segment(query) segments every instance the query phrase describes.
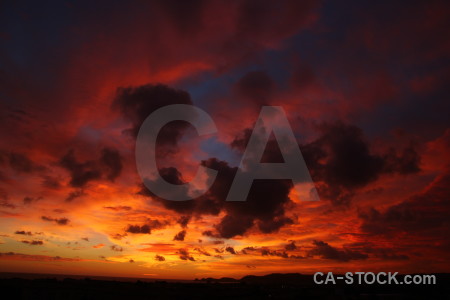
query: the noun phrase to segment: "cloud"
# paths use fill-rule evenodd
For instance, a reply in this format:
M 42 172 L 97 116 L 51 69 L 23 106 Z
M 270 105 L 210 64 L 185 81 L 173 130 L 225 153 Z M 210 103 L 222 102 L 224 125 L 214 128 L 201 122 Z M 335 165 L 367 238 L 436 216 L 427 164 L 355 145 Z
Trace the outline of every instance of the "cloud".
M 46 188 L 55 190 L 61 188 L 61 184 L 59 180 L 58 179 L 48 175 L 43 175 L 42 178 L 42 186 Z
M 103 148 L 101 152 L 100 163 L 102 166 L 104 170 L 105 176 L 109 181 L 114 182 L 114 181 L 121 173 L 123 167 L 122 162 L 123 159 L 119 152 L 115 149 L 111 148 Z
M 129 206 L 105 206 L 102 208 L 115 211 L 129 211 L 133 208 Z
M 448 201 L 448 195 L 450 195 L 450 171 L 449 170 L 437 176 L 431 184 L 423 191 L 414 195 L 407 199 L 382 211 L 372 207 L 368 209 L 359 212 L 359 217 L 362 221 L 361 228 L 362 232 L 372 235 L 400 235 L 404 234 L 413 235 L 417 235 L 443 237 L 445 232 L 449 230 L 448 219 L 450 212 L 450 205 Z
M 235 255 L 237 254 L 234 248 L 230 246 L 229 246 L 225 248 L 225 252 L 226 251 L 234 255 Z
M 2 198 L 4 199 L 0 199 L 0 206 L 3 207 L 13 209 L 17 208 L 18 207 L 14 204 L 10 202 L 9 202 L 7 198 Z
M 322 258 L 345 262 L 352 260 L 363 260 L 368 258 L 368 255 L 364 253 L 344 248 L 342 250 L 334 247 L 323 241 L 318 241 L 314 240 L 313 242 L 314 248 L 308 251 L 308 255 L 313 256 L 318 256 Z
M 30 231 L 26 231 L 20 230 L 22 231 L 17 230 L 19 231 L 15 231 L 15 234 L 24 235 L 32 236 L 34 234 Z
M 72 187 L 81 188 L 91 181 L 100 179 L 103 177 L 112 182 L 119 176 L 122 170 L 122 157 L 116 149 L 110 148 L 103 148 L 101 151 L 101 155 L 98 161 L 94 160 L 88 160 L 84 162 L 78 161 L 76 157 L 73 149 L 69 150 L 59 161 L 59 165 L 68 171 L 69 171 L 71 177 L 70 184 Z
M 122 233 L 124 234 L 118 233 L 114 233 L 116 234 L 111 234 L 111 236 L 113 239 L 120 240 L 128 235 L 126 234 L 128 233 Z
M 379 155 L 371 152 L 370 145 L 366 140 L 361 129 L 355 126 L 338 121 L 333 123 L 324 123 L 318 127 L 322 136 L 310 143 L 300 146 L 303 155 L 314 182 L 322 182 L 318 186 L 319 197 L 331 200 L 333 204 L 342 205 L 340 204 L 348 205 L 354 194 L 356 189 L 363 187 L 379 178 L 383 174 L 394 173 L 405 174 L 416 173 L 420 170 L 419 166 L 420 158 L 418 154 L 412 145 L 405 149 L 401 155 L 397 155 L 392 148 L 388 153 Z
M 43 199 L 43 197 L 41 196 L 33 198 L 34 197 L 31 197 L 27 196 L 23 198 L 23 202 L 25 205 L 29 205 L 30 204 L 38 201 Z
M 251 246 L 248 246 L 246 247 L 240 250 L 242 251 L 239 251 L 243 254 L 247 254 L 251 252 L 257 251 L 257 249 L 256 248 Z
M 239 80 L 235 85 L 234 89 L 238 95 L 249 100 L 253 103 L 259 106 L 268 105 L 268 101 L 274 91 L 275 86 L 274 82 L 265 71 L 253 71 L 249 72 L 241 78 Z
M 286 245 L 285 244 L 285 249 L 288 251 L 293 251 L 297 249 L 297 246 L 296 246 L 294 241 L 290 241 L 290 243 Z
M 149 225 L 145 224 L 143 225 L 129 225 L 127 229 L 126 228 L 126 232 L 136 234 L 149 234 L 151 233 L 151 229 Z
M 122 114 L 124 118 L 130 122 L 132 126 L 128 131 L 132 136 L 136 137 L 141 125 L 150 114 L 156 110 L 167 105 L 176 104 L 192 104 L 190 96 L 187 92 L 171 88 L 165 85 L 156 85 L 149 84 L 137 87 L 133 87 L 121 88 L 117 91 L 117 95 L 113 103 L 113 108 L 118 109 Z M 189 125 L 185 122 L 171 122 L 161 129 L 157 142 L 163 146 L 176 147 L 178 140 L 183 132 Z
M 151 234 L 152 230 L 161 229 L 169 225 L 169 221 L 162 221 L 155 219 L 148 219 L 144 225 L 128 225 L 128 227 L 125 232 L 136 234 Z
M 59 225 L 67 225 L 70 221 L 69 219 L 65 218 L 55 218 L 44 216 L 42 216 L 41 219 L 45 221 L 52 222 L 54 222 Z
M 170 201 L 159 198 L 143 187 L 141 194 L 151 196 L 155 200 L 161 203 L 167 208 L 183 214 L 190 213 L 194 215 L 218 215 L 221 211 L 225 211 L 226 215 L 221 219 L 219 223 L 213 226 L 217 231 L 216 234 L 205 230 L 204 235 L 210 234 L 218 237 L 229 238 L 239 235 L 244 235 L 249 229 L 255 225 L 264 233 L 268 233 L 275 232 L 284 225 L 293 223 L 293 220 L 285 216 L 285 205 L 290 204 L 289 193 L 293 183 L 289 180 L 255 180 L 249 193 L 247 201 L 242 203 L 230 202 L 225 201 L 229 190 L 237 170 L 237 167 L 230 167 L 228 163 L 214 158 L 209 159 L 200 163 L 202 165 L 219 171 L 218 176 L 206 194 L 196 199 L 182 202 Z M 174 181 L 183 183 L 181 175 L 176 168 L 162 168 L 159 173 L 167 179 L 169 177 Z
M 183 230 L 179 232 L 174 236 L 173 240 L 176 241 L 184 241 L 186 234 L 186 230 Z
M 98 244 L 97 244 L 91 247 L 97 249 L 102 248 L 106 245 L 102 243 Z
M 165 257 L 164 257 L 160 255 L 155 255 L 155 260 L 160 261 L 165 261 Z
M 123 251 L 123 248 L 117 245 L 112 245 L 111 244 L 110 249 L 114 251 L 121 252 Z
M 43 241 L 37 240 L 27 241 L 29 240 L 22 240 L 21 242 L 26 244 L 33 245 L 43 245 Z
M 84 190 L 79 189 L 81 190 L 76 190 L 69 193 L 65 200 L 66 202 L 70 202 L 74 200 L 75 199 L 85 196 L 87 194 L 84 191 Z
M 195 261 L 194 257 L 192 257 L 189 253 L 187 249 L 180 249 L 178 250 L 179 258 L 182 260 L 186 260 Z
M 70 262 L 91 261 L 99 262 L 99 260 L 84 259 L 78 258 L 70 258 L 57 256 L 35 255 L 26 254 L 11 252 L 0 252 L 0 260 L 4 260 L 25 261 L 34 261 L 49 262 L 53 262 L 57 261 L 60 262 Z
M 186 228 L 191 218 L 191 216 L 187 216 L 187 215 L 185 216 L 181 216 L 177 221 L 180 225 L 182 228 Z
M 211 256 L 211 254 L 205 250 L 201 248 L 197 248 L 193 249 L 195 250 L 201 254 L 207 256 Z
M 9 161 L 10 167 L 14 170 L 19 173 L 30 173 L 38 171 L 42 171 L 46 169 L 45 168 L 33 162 L 29 157 L 22 153 L 10 152 L 9 155 Z
M 3 260 L 11 260 L 32 261 L 80 261 L 80 259 L 64 258 L 58 256 L 50 257 L 52 256 L 40 255 L 32 255 L 19 253 L 9 252 L 2 252 L 4 253 L 0 253 L 0 259 Z
M 264 256 L 276 256 L 284 258 L 289 258 L 289 255 L 284 251 L 271 250 L 267 248 L 262 248 L 261 251 L 261 255 Z
M 355 250 L 360 251 L 379 259 L 386 260 L 408 260 L 410 256 L 403 254 L 397 253 L 396 249 L 392 248 L 383 247 L 379 247 L 375 244 L 371 242 L 354 242 L 345 246 Z

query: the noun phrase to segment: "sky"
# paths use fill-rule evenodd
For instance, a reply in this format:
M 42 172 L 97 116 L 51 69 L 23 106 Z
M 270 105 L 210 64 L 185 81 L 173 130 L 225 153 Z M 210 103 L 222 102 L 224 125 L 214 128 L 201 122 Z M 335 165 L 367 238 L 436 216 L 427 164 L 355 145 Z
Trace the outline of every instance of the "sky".
M 450 127 L 448 90 L 450 41 L 449 4 L 445 1 L 379 1 L 368 3 L 357 1 L 194 1 L 45 1 L 1 1 L 0 14 L 0 272 L 15 272 L 183 279 L 210 277 L 241 277 L 249 274 L 378 271 L 410 273 L 450 272 Z M 255 180 L 246 202 L 224 201 L 262 106 L 281 106 L 285 111 L 321 200 L 309 202 L 293 188 L 292 181 L 275 179 Z M 148 190 L 137 173 L 135 155 L 136 136 L 143 121 L 158 108 L 173 104 L 195 105 L 208 113 L 217 125 L 217 134 L 199 137 L 192 126 L 182 121 L 167 123 L 158 136 L 156 154 L 160 175 L 173 185 L 190 181 L 200 165 L 219 171 L 215 182 L 203 196 L 182 203 L 161 199 Z M 269 163 L 281 159 L 277 141 L 271 138 L 262 157 Z

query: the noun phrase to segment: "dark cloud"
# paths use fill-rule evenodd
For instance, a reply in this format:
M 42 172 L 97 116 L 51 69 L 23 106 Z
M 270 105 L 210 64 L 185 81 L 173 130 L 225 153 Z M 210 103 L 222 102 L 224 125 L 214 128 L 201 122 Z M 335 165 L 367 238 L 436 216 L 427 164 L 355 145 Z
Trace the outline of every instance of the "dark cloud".
M 120 240 L 128 235 L 127 234 L 127 233 L 122 234 L 120 233 L 114 233 L 116 234 L 112 234 L 111 236 L 113 239 Z
M 201 248 L 197 248 L 193 249 L 195 250 L 201 254 L 207 256 L 211 256 L 211 254 L 205 250 Z
M 129 211 L 133 208 L 129 206 L 105 206 L 102 208 L 115 211 Z
M 239 251 L 243 254 L 247 254 L 251 252 L 257 251 L 258 250 L 254 247 L 248 246 L 246 247 L 240 250 L 242 251 Z
M 185 34 L 194 34 L 201 29 L 202 21 L 202 15 L 206 2 L 203 0 L 195 0 L 187 2 L 183 1 L 170 0 L 168 1 L 161 1 L 160 4 L 163 10 L 167 15 L 171 22 L 180 33 Z
M 45 187 L 49 189 L 59 189 L 61 186 L 61 184 L 59 180 L 51 176 L 45 175 L 42 178 L 42 183 L 41 183 L 43 187 Z
M 42 196 L 36 197 L 31 197 L 27 196 L 23 198 L 23 202 L 25 205 L 29 205 L 30 204 L 38 201 L 43 199 L 43 197 Z
M 284 161 L 281 151 L 279 148 L 278 143 L 273 135 L 271 135 L 261 158 L 261 163 L 283 163 Z M 234 149 L 242 153 L 244 152 L 247 146 L 249 140 L 254 130 L 247 128 L 240 132 L 231 143 L 230 146 Z
M 90 160 L 83 162 L 78 161 L 76 157 L 73 149 L 68 151 L 59 161 L 59 165 L 68 171 L 69 171 L 71 177 L 70 184 L 72 187 L 81 188 L 91 181 L 100 179 L 103 177 L 110 181 L 114 181 L 120 174 L 122 169 L 122 158 L 117 150 L 110 148 L 102 148 L 101 155 L 98 161 Z
M 320 137 L 311 143 L 300 146 L 313 180 L 319 183 L 317 187 L 320 196 L 337 204 L 348 205 L 356 190 L 377 179 L 381 174 L 394 173 L 406 174 L 417 172 L 419 168 L 420 157 L 411 145 L 398 156 L 393 149 L 383 156 L 371 153 L 369 144 L 358 127 L 339 122 L 322 124 L 318 127 L 321 133 Z M 196 199 L 182 202 L 163 200 L 142 187 L 140 194 L 148 196 L 161 203 L 167 208 L 185 215 L 217 215 L 221 212 L 225 212 L 225 216 L 213 226 L 216 232 L 205 231 L 205 235 L 227 238 L 245 235 L 250 228 L 256 227 L 263 233 L 277 232 L 281 227 L 295 223 L 293 219 L 286 215 L 286 207 L 292 204 L 289 195 L 292 185 L 291 180 L 254 180 L 246 202 L 229 202 L 225 201 L 238 168 L 229 167 L 229 163 L 212 158 L 201 162 L 201 165 L 218 171 L 218 176 L 206 194 Z M 122 91 L 116 100 L 124 115 L 135 121 L 135 132 L 148 113 L 166 104 L 178 102 L 169 97 L 187 99 L 188 95 L 178 96 L 180 92 L 166 87 L 150 85 Z M 239 83 L 240 89 L 249 92 L 254 90 L 268 92 L 258 83 L 269 79 L 262 73 L 249 73 L 249 75 Z M 266 146 L 261 162 L 284 162 L 276 140 L 271 138 Z M 174 184 L 184 184 L 183 176 L 175 167 L 160 168 L 159 172 L 164 179 Z M 253 130 L 246 129 L 231 142 L 230 146 L 242 153 Z M 174 146 L 185 128 L 177 128 L 177 134 L 172 134 L 168 144 Z M 153 96 L 153 92 L 161 98 L 149 105 L 144 95 L 148 94 Z M 135 109 L 142 106 L 146 114 Z
M 230 246 L 229 246 L 225 248 L 225 252 L 226 251 L 234 255 L 235 255 L 237 254 L 234 248 Z
M 80 238 L 83 240 L 89 242 L 89 238 L 87 237 L 82 237 L 84 238 Z
M 382 211 L 372 208 L 359 212 L 359 216 L 362 221 L 361 228 L 364 233 L 375 235 L 401 235 L 406 233 L 410 235 L 421 235 L 428 236 L 432 234 L 438 237 L 444 238 L 450 230 L 448 219 L 450 212 L 450 205 L 448 199 L 448 195 L 450 195 L 450 171 L 447 170 L 444 174 L 439 175 L 425 190 L 405 200 Z
M 232 215 L 227 214 L 227 215 L 223 217 L 219 223 L 215 227 L 220 237 L 225 238 L 231 238 L 240 235 L 244 235 L 247 230 L 251 228 L 254 224 L 252 218 Z
M 229 238 L 238 235 L 243 235 L 250 228 L 256 224 L 260 230 L 267 233 L 276 231 L 283 226 L 294 221 L 284 216 L 284 205 L 289 202 L 288 196 L 291 183 L 270 182 L 255 184 L 264 189 L 253 188 L 246 203 L 225 203 L 225 199 L 235 175 L 237 168 L 232 168 L 225 162 L 213 158 L 206 161 L 202 161 L 202 165 L 219 171 L 217 178 L 207 194 L 194 200 L 179 202 L 161 199 L 143 187 L 140 193 L 149 196 L 161 203 L 167 208 L 182 214 L 201 215 L 207 214 L 212 215 L 218 215 L 221 211 L 226 210 L 228 214 L 215 226 L 218 236 Z M 150 113 L 163 106 L 177 103 L 192 104 L 189 95 L 182 91 L 172 89 L 166 86 L 158 85 L 147 85 L 142 87 L 120 89 L 114 103 L 114 107 L 119 108 L 122 113 L 134 126 L 129 130 L 135 137 L 142 122 Z M 249 73 L 238 85 L 240 92 L 254 96 L 267 92 L 265 85 L 270 78 L 262 72 Z M 176 125 L 168 127 L 165 132 L 161 131 L 157 141 L 159 145 L 175 147 L 186 126 Z M 182 175 L 175 167 L 159 169 L 162 178 L 171 183 L 176 184 L 184 183 Z
M 173 240 L 176 241 L 184 241 L 186 234 L 186 230 L 183 230 L 179 232 L 174 236 Z
M 76 190 L 69 193 L 68 195 L 65 199 L 66 202 L 70 202 L 74 200 L 75 199 L 85 196 L 87 194 L 81 189 L 77 190 Z
M 285 244 L 285 249 L 288 251 L 292 251 L 297 249 L 297 246 L 296 246 L 294 241 L 290 241 L 290 243 L 286 245 Z
M 205 230 L 207 231 L 203 231 L 202 234 L 203 235 L 209 237 L 221 238 L 220 237 L 217 233 L 215 233 L 211 230 Z M 215 242 L 219 242 L 223 243 L 223 241 L 217 241 Z
M 271 78 L 265 72 L 261 71 L 252 71 L 243 76 L 235 85 L 235 89 L 237 93 L 245 98 L 247 98 L 257 105 L 268 105 L 267 102 L 271 96 L 275 87 L 275 84 Z
M 222 248 L 223 249 L 213 248 L 216 253 L 224 253 L 225 250 Z
M 259 254 L 263 256 L 274 256 L 287 259 L 305 259 L 305 257 L 298 255 L 290 255 L 285 251 L 293 251 L 288 249 L 283 250 L 277 249 L 271 249 L 267 247 L 258 248 L 256 247 L 249 246 L 240 250 L 240 254 L 241 253 L 245 255 L 252 255 Z M 289 244 L 285 246 L 288 246 L 292 244 Z
M 46 167 L 38 164 L 31 160 L 26 154 L 18 152 L 12 151 L 8 151 L 0 150 L 0 165 L 5 165 L 9 164 L 11 169 L 18 173 L 25 173 L 25 174 L 37 172 L 42 172 L 46 170 Z M 9 177 L 1 171 L 0 174 L 0 181 L 8 181 Z
M 286 224 L 292 224 L 293 220 L 285 216 L 285 206 L 291 202 L 288 196 L 292 185 L 291 180 L 255 180 L 250 191 L 246 202 L 227 202 L 225 201 L 237 170 L 237 167 L 231 167 L 225 162 L 212 158 L 201 162 L 202 165 L 219 171 L 218 176 L 206 194 L 196 199 L 182 202 L 164 200 L 159 198 L 143 187 L 141 194 L 151 196 L 157 201 L 161 203 L 167 208 L 183 214 L 190 213 L 194 215 L 218 215 L 221 211 L 225 211 L 226 215 L 222 218 L 220 222 L 214 226 L 218 233 L 206 231 L 202 234 L 217 237 L 230 238 L 239 235 L 244 235 L 249 229 L 255 225 L 264 233 L 274 232 Z M 164 168 L 160 170 L 161 176 L 165 176 L 166 180 L 171 179 L 173 183 L 182 183 L 181 174 L 174 168 Z
M 165 207 L 181 214 L 204 215 L 202 214 L 219 215 L 224 202 L 219 199 L 211 197 L 203 196 L 193 200 L 183 201 L 171 201 L 159 198 L 143 186 L 142 187 L 140 194 L 153 197 L 152 198 L 156 201 L 160 202 Z M 180 184 L 185 182 L 182 180 L 181 173 L 177 169 L 172 167 L 173 168 L 161 168 L 159 171 L 161 176 L 167 181 L 173 184 Z M 223 173 L 218 175 L 216 180 L 211 187 L 210 191 L 214 189 L 218 192 L 221 187 L 220 180 L 230 175 Z M 227 165 L 225 162 L 217 162 L 218 164 Z
M 160 261 L 165 261 L 165 257 L 164 257 L 160 255 L 155 255 L 155 260 Z
M 149 225 L 145 224 L 146 225 L 129 225 L 125 232 L 127 232 L 135 234 L 149 234 L 151 233 L 151 229 Z
M 10 202 L 9 201 L 7 197 L 0 199 L 0 207 L 2 207 L 14 209 L 17 207 L 16 205 Z
M 128 225 L 128 227 L 125 232 L 136 234 L 151 234 L 152 230 L 162 229 L 163 228 L 169 224 L 169 222 L 167 221 L 162 221 L 155 219 L 148 219 L 144 225 Z
M 41 171 L 45 170 L 45 168 L 35 163 L 29 158 L 24 154 L 22 153 L 11 152 L 10 154 L 9 152 L 9 163 L 12 169 L 20 173 L 31 173 L 37 171 Z
M 181 216 L 177 221 L 180 225 L 182 228 L 186 228 L 191 218 L 192 217 L 185 215 L 187 216 Z
M 264 256 L 275 256 L 285 258 L 289 258 L 289 255 L 284 251 L 271 250 L 267 248 L 262 248 L 261 251 L 261 255 Z
M 4 253 L 0 253 L 0 257 L 5 256 L 9 259 L 19 259 L 22 261 L 44 261 L 42 262 L 49 261 L 69 261 L 71 262 L 80 261 L 83 259 L 77 258 L 68 258 L 57 256 L 36 255 L 24 254 L 20 253 L 8 252 L 2 252 Z
M 256 180 L 253 185 L 248 196 L 248 200 L 244 203 L 234 203 L 225 201 L 237 169 L 230 167 L 226 162 L 212 158 L 201 162 L 202 165 L 219 171 L 218 176 L 209 190 L 206 194 L 193 200 L 185 201 L 168 201 L 158 197 L 143 186 L 139 194 L 149 196 L 161 203 L 167 208 L 184 215 L 217 215 L 223 210 L 227 214 L 213 227 L 217 230 L 216 236 L 227 238 L 245 234 L 251 227 L 256 226 L 264 233 L 271 233 L 288 224 L 292 224 L 293 220 L 285 215 L 285 206 L 290 203 L 289 192 L 293 183 L 289 180 Z M 183 91 L 175 90 L 163 85 L 146 85 L 141 87 L 120 89 L 112 106 L 120 110 L 125 118 L 131 122 L 133 126 L 130 131 L 135 137 L 141 124 L 148 115 L 157 109 L 166 105 L 178 103 L 191 104 L 190 95 Z M 249 73 L 238 85 L 239 92 L 258 97 L 268 91 L 265 85 L 270 78 L 262 72 Z M 173 125 L 160 132 L 157 143 L 163 147 L 176 148 L 177 142 L 187 127 L 179 125 Z M 163 179 L 173 184 L 180 184 L 184 183 L 182 175 L 175 167 L 159 168 L 160 175 Z M 264 156 L 268 161 L 277 162 L 280 156 L 280 152 L 276 143 L 272 140 Z M 232 144 L 235 148 L 240 143 L 246 143 L 235 140 Z M 138 232 L 138 227 L 129 229 Z M 243 138 L 248 138 L 248 131 L 247 135 Z
M 29 240 L 24 240 L 20 242 L 31 245 L 43 245 L 43 241 L 37 240 L 27 241 Z
M 15 234 L 24 235 L 32 236 L 33 234 L 33 233 L 29 231 L 25 231 L 21 230 L 23 231 L 15 231 Z
M 82 163 L 77 161 L 74 154 L 74 150 L 70 150 L 69 152 L 62 157 L 59 163 L 64 168 L 69 171 L 71 176 L 70 185 L 74 187 L 81 187 L 85 186 L 88 182 L 96 179 L 100 179 L 101 175 L 101 172 L 93 161 L 89 161 Z
M 293 220 L 285 216 L 285 207 L 292 202 L 288 196 L 293 183 L 289 180 L 254 180 L 246 202 L 225 202 L 224 209 L 227 213 L 216 227 L 221 237 L 228 238 L 243 234 L 255 224 L 262 233 L 270 233 L 278 231 L 281 227 L 287 224 L 292 224 Z
M 331 200 L 335 204 L 348 204 L 353 196 L 356 189 L 364 186 L 376 180 L 380 175 L 388 173 L 397 173 L 404 174 L 415 173 L 420 170 L 419 166 L 420 158 L 418 154 L 412 146 L 407 147 L 399 157 L 392 148 L 388 153 L 383 155 L 373 154 L 370 149 L 370 145 L 366 140 L 361 129 L 355 126 L 346 124 L 342 122 L 336 122 L 334 123 L 324 123 L 318 127 L 321 132 L 321 136 L 313 142 L 300 146 L 303 155 L 314 182 L 318 182 L 322 183 L 317 186 L 320 197 Z
M 384 164 L 383 165 L 383 171 L 387 173 L 392 173 L 407 174 L 416 173 L 420 171 L 420 167 L 419 167 L 421 160 L 420 156 L 417 152 L 415 148 L 413 143 L 412 143 L 402 151 L 401 155 L 397 155 L 395 148 L 391 148 L 387 154 L 383 155 Z
M 109 181 L 114 182 L 114 181 L 121 173 L 123 167 L 122 162 L 123 159 L 119 152 L 115 149 L 111 148 L 104 148 L 101 153 L 100 162 L 104 170 L 105 176 Z
M 151 113 L 160 108 L 168 105 L 177 104 L 192 104 L 190 96 L 187 92 L 171 88 L 165 85 L 158 84 L 158 85 L 147 84 L 142 86 L 136 87 L 119 88 L 113 103 L 113 107 L 121 112 L 124 118 L 130 122 L 132 126 L 128 131 L 132 136 L 136 137 L 140 127 L 143 122 Z M 190 126 L 187 122 L 175 121 L 169 123 L 161 129 L 157 139 L 158 146 L 167 146 L 170 148 L 176 147 L 178 141 L 185 129 Z
M 189 253 L 187 249 L 179 249 L 178 254 L 179 254 L 179 258 L 182 260 L 186 260 L 195 261 L 194 257 L 192 257 Z
M 314 72 L 310 66 L 305 64 L 298 64 L 294 69 L 291 76 L 290 81 L 290 85 L 295 89 L 303 90 L 304 89 L 312 84 L 316 79 Z
M 376 258 L 384 260 L 408 260 L 409 258 L 410 257 L 404 254 L 400 254 L 396 252 L 396 249 L 386 248 L 381 248 L 376 245 L 376 244 L 369 242 L 355 242 L 357 243 L 352 243 L 348 245 L 345 246 L 347 246 L 353 250 L 356 250 L 370 255 Z
M 67 225 L 70 221 L 69 219 L 65 218 L 55 218 L 44 216 L 42 216 L 41 219 L 45 221 L 52 222 L 54 222 L 59 225 Z
M 367 259 L 368 255 L 359 251 L 344 248 L 340 249 L 334 247 L 325 242 L 321 241 L 317 241 L 313 241 L 314 248 L 308 251 L 308 255 L 313 256 L 318 256 L 322 258 L 346 262 L 346 261 Z
M 111 245 L 110 248 L 112 251 L 121 252 L 123 251 L 123 248 L 117 245 Z
M 3 173 L 0 169 L 0 182 L 5 182 L 9 180 L 8 176 L 5 175 L 4 172 Z

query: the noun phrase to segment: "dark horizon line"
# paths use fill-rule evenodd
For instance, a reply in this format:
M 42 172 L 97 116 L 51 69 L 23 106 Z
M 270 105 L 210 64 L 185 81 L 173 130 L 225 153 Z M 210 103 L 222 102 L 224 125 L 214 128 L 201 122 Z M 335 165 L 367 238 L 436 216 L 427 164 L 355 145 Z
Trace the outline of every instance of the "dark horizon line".
M 73 274 L 43 273 L 15 272 L 0 272 L 0 279 L 11 279 L 15 278 L 24 279 L 39 279 L 37 278 L 29 278 L 32 276 L 36 276 L 42 279 L 53 279 L 52 276 L 61 278 L 54 278 L 58 280 L 74 277 L 78 277 L 72 279 L 93 279 L 91 280 L 100 279 L 100 280 L 107 279 L 121 279 L 124 281 L 143 280 L 148 281 L 160 281 L 183 282 L 195 282 L 209 280 L 232 279 L 238 281 L 240 281 L 247 277 L 264 277 L 276 275 L 282 276 L 293 275 L 308 276 L 312 277 L 315 273 L 300 273 L 296 272 L 292 273 L 270 273 L 262 275 L 255 275 L 251 274 L 245 275 L 238 279 L 233 277 L 224 276 L 220 277 L 206 277 L 190 279 L 178 279 L 174 278 L 170 279 L 166 278 L 137 277 L 114 276 L 100 275 Z M 409 273 L 400 273 L 399 271 L 398 276 L 411 275 L 450 275 L 450 272 Z M 346 273 L 333 273 L 334 276 L 344 275 Z M 327 274 L 328 272 L 324 271 L 321 273 Z M 14 276 L 16 275 L 22 275 L 20 276 Z

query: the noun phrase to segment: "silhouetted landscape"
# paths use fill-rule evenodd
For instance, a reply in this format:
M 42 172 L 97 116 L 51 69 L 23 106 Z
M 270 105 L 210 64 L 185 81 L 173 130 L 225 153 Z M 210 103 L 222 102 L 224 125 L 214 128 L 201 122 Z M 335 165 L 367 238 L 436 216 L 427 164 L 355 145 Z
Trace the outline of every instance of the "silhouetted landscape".
M 263 276 L 246 276 L 240 279 L 228 278 L 203 278 L 190 281 L 186 280 L 163 280 L 147 279 L 95 277 L 38 274 L 0 273 L 0 288 L 7 299 L 142 299 L 287 299 L 299 299 L 310 298 L 321 299 L 448 299 L 450 295 L 450 274 L 435 274 L 437 279 L 436 285 L 381 285 L 377 284 L 369 285 L 346 285 L 342 282 L 335 285 L 318 285 L 314 283 L 312 275 L 305 275 L 296 273 L 284 274 L 271 274 Z

